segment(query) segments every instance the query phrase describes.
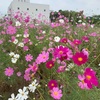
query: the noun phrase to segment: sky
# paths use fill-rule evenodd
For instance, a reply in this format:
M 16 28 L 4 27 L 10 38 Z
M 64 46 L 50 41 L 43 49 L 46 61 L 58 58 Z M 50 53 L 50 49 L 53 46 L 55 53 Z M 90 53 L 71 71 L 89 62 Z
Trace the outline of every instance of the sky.
M 62 10 L 70 10 L 79 11 L 84 10 L 84 14 L 88 16 L 99 14 L 100 16 L 100 0 L 30 0 L 31 3 L 36 3 L 45 4 L 49 4 L 50 6 L 50 10 L 57 11 L 61 9 Z M 7 9 L 10 4 L 13 0 L 0 0 L 0 13 L 2 14 L 6 14 L 7 13 Z

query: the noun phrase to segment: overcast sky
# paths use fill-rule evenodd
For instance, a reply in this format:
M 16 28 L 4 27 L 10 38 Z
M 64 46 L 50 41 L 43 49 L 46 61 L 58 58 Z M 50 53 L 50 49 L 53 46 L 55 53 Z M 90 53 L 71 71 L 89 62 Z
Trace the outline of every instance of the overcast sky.
M 66 10 L 72 10 L 77 11 L 84 10 L 84 14 L 87 15 L 99 14 L 100 16 L 100 0 L 30 0 L 32 4 L 33 3 L 48 4 L 50 5 L 50 10 L 52 10 L 56 11 L 54 10 L 58 11 L 59 9 Z M 5 14 L 7 11 L 7 9 L 12 0 L 0 0 L 0 13 L 1 13 Z

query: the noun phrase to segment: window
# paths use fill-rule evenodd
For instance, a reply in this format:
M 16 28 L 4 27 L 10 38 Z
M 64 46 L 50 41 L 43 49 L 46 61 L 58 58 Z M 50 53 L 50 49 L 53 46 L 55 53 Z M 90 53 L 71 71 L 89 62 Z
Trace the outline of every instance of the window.
M 21 8 L 18 7 L 17 9 L 19 10 Z
M 44 13 L 46 10 L 47 9 L 44 9 Z
M 38 9 L 35 10 L 38 11 Z
M 29 10 L 29 8 L 26 9 Z

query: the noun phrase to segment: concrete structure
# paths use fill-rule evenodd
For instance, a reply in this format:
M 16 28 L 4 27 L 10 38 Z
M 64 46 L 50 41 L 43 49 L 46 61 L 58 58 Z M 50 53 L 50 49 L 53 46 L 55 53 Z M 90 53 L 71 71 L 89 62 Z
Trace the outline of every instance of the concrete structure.
M 12 11 L 14 13 L 20 11 L 22 13 L 28 13 L 31 17 L 33 19 L 39 19 L 40 16 L 40 20 L 44 20 L 49 21 L 50 12 L 49 7 L 49 5 L 39 4 L 30 3 L 30 0 L 13 0 L 8 8 L 8 15 L 12 15 Z

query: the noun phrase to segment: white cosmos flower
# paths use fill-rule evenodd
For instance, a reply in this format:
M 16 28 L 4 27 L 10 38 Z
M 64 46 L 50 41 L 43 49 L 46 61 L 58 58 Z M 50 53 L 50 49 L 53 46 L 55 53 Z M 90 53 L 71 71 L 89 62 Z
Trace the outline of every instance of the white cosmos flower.
M 24 34 L 23 37 L 25 38 L 29 37 L 29 34 Z
M 71 69 L 72 68 L 74 67 L 74 64 L 72 63 L 70 63 L 67 67 Z
M 21 34 L 17 34 L 16 37 L 21 37 L 23 35 Z
M 21 26 L 21 23 L 18 21 L 16 21 L 16 26 Z
M 83 21 L 81 20 L 77 21 L 80 23 Z
M 62 24 L 64 24 L 64 20 L 62 19 L 61 19 L 58 21 Z
M 11 98 L 7 99 L 10 100 L 19 100 L 15 97 L 14 92 L 12 95 L 11 93 Z
M 28 98 L 28 93 L 29 93 L 27 89 L 27 87 L 23 87 L 23 89 L 19 89 L 18 92 L 19 92 L 16 97 L 17 97 L 17 100 L 27 100 Z
M 9 54 L 11 57 L 14 56 L 14 52 L 10 52 Z
M 43 31 L 41 32 L 44 34 L 47 32 Z
M 18 42 L 18 39 L 16 39 L 12 42 L 15 44 L 19 43 Z
M 54 36 L 54 41 L 57 42 L 61 41 L 60 40 L 60 37 L 56 36 L 55 38 Z
M 17 61 L 17 58 L 11 58 L 11 62 L 14 63 L 18 62 Z
M 29 85 L 28 89 L 29 87 L 30 92 L 34 93 L 38 84 L 37 81 L 38 80 L 35 80 Z
M 20 55 L 19 54 L 15 54 L 14 57 L 15 58 L 19 59 Z
M 94 28 L 94 25 L 91 25 L 91 28 Z
M 87 24 L 83 22 L 82 25 L 85 26 Z
M 20 42 L 19 44 L 18 42 L 18 46 L 23 47 L 24 47 L 24 43 L 22 42 Z

